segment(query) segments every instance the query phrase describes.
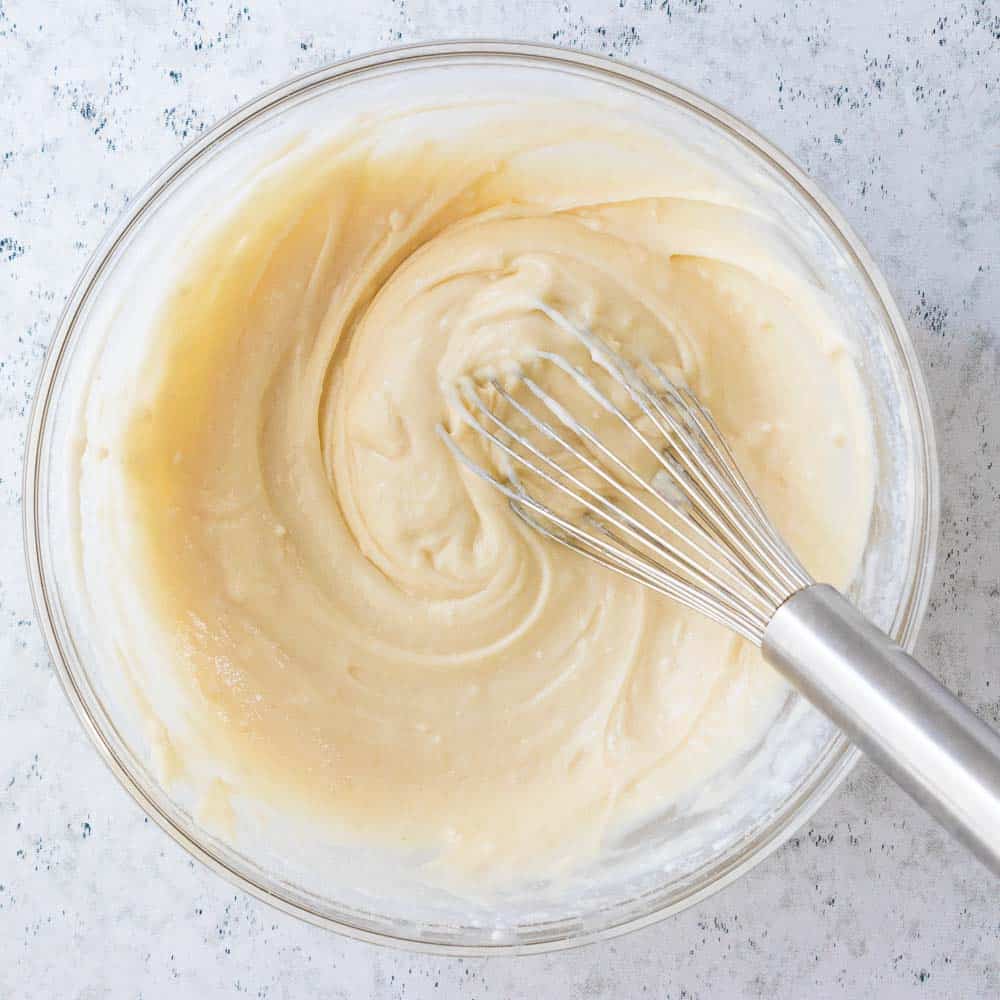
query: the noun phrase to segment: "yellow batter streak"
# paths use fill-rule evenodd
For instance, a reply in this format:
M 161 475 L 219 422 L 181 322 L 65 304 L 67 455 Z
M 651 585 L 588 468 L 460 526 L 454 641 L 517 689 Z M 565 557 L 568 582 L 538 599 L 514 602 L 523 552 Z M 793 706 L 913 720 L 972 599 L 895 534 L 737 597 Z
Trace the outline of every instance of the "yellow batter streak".
M 361 836 L 389 846 L 435 851 L 455 870 L 515 874 L 567 861 L 710 779 L 760 738 L 786 695 L 782 684 L 747 643 L 528 531 L 490 488 L 458 467 L 434 431 L 450 415 L 441 387 L 465 372 L 542 347 L 570 350 L 567 338 L 533 305 L 542 299 L 588 327 L 675 366 L 711 409 L 772 516 L 814 574 L 841 586 L 850 580 L 867 535 L 874 472 L 861 387 L 824 296 L 777 225 L 744 187 L 667 139 L 570 106 L 528 112 L 493 106 L 471 113 L 441 109 L 361 123 L 332 142 L 290 149 L 260 171 L 239 204 L 210 226 L 163 311 L 147 366 L 148 402 L 136 410 L 124 440 L 131 512 L 142 542 L 142 584 L 171 643 L 198 737 L 171 749 L 176 767 L 193 775 L 214 754 L 238 777 L 239 790 L 312 815 L 337 837 Z

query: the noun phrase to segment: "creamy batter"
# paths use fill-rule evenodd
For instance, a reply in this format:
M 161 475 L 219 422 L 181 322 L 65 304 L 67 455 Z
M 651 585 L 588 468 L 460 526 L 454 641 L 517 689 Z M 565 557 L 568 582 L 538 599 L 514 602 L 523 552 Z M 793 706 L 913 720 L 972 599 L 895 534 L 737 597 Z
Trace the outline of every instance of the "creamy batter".
M 436 857 L 451 870 L 511 877 L 572 862 L 722 772 L 761 738 L 787 693 L 754 649 L 723 630 L 530 532 L 489 487 L 456 465 L 434 429 L 456 425 L 443 388 L 465 373 L 526 356 L 534 348 L 574 349 L 536 303 L 547 303 L 601 335 L 646 351 L 684 378 L 711 409 L 769 512 L 815 577 L 843 586 L 851 579 L 868 533 L 873 477 L 869 424 L 859 380 L 829 304 L 782 231 L 747 188 L 667 138 L 570 105 L 516 111 L 496 105 L 462 112 L 441 108 L 362 122 L 324 144 L 302 143 L 263 167 L 235 207 L 211 221 L 160 315 L 137 407 L 111 455 L 125 463 L 140 590 L 170 647 L 192 726 L 184 741 L 161 731 L 172 774 L 196 775 L 206 759 L 226 760 L 230 785 L 205 789 L 217 806 L 230 786 L 328 824 L 332 837 L 355 837 Z

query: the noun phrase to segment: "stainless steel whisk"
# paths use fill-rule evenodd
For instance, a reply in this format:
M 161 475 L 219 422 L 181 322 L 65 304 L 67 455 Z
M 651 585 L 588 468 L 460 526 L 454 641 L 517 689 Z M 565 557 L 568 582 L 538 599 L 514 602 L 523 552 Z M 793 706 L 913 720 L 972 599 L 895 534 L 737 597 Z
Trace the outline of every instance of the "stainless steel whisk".
M 608 383 L 607 389 L 560 354 L 537 350 L 530 366 L 463 378 L 453 387 L 458 418 L 488 442 L 496 459 L 492 471 L 469 456 L 443 426 L 440 435 L 459 461 L 508 497 L 513 511 L 531 527 L 575 551 L 693 609 L 760 646 L 763 657 L 990 868 L 1000 875 L 1000 737 L 832 587 L 814 582 L 771 523 L 710 414 L 689 389 L 673 381 L 648 358 L 630 360 L 544 303 L 536 307 L 586 348 Z M 642 472 L 635 461 L 533 375 L 547 368 L 580 398 L 594 404 L 653 473 Z M 632 415 L 613 396 L 631 403 Z

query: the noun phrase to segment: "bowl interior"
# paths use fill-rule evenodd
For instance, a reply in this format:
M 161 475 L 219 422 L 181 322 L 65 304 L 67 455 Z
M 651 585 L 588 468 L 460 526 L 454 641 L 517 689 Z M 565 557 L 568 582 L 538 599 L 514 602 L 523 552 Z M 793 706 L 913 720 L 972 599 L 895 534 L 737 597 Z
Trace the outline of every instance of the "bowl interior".
M 838 305 L 865 388 L 876 434 L 877 492 L 868 545 L 850 594 L 868 616 L 908 643 L 922 612 L 933 555 L 936 476 L 923 390 L 901 320 L 865 254 L 796 169 L 736 121 L 672 85 L 601 60 L 523 46 L 453 45 L 389 52 L 320 71 L 269 94 L 218 125 L 155 179 L 93 258 L 69 304 L 48 359 L 34 414 L 26 483 L 28 548 L 40 618 L 68 692 L 95 740 L 129 791 L 181 844 L 238 884 L 303 917 L 361 936 L 444 950 L 534 950 L 570 943 L 637 925 L 686 905 L 726 883 L 773 848 L 822 801 L 856 758 L 841 736 L 800 698 L 790 695 L 780 718 L 759 746 L 738 763 L 743 792 L 722 802 L 690 801 L 658 816 L 578 878 L 550 880 L 481 902 L 424 883 L 419 875 L 372 851 L 331 845 L 321 834 L 253 805 L 240 829 L 221 834 L 197 814 L 187 789 L 161 784 L 154 743 L 137 720 L 132 694 L 122 680 L 122 651 L 108 641 L 109 629 L 80 587 L 81 538 L 80 454 L 87 411 L 119 393 L 144 357 L 143 331 L 149 328 L 148 304 L 183 254 L 205 208 L 238 188 L 270 151 L 303 135 L 328 134 L 361 113 L 453 100 L 457 94 L 514 101 L 544 97 L 593 102 L 609 114 L 650 125 L 752 183 L 765 208 L 783 220 L 802 257 Z

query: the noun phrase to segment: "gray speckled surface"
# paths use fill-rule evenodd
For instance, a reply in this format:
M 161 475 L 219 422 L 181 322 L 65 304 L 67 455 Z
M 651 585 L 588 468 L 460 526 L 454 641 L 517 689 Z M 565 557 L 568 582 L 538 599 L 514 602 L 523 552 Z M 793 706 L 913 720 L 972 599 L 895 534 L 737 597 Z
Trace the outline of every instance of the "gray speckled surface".
M 992 0 L 941 3 L 688 0 L 503 0 L 490 4 L 372 0 L 213 3 L 206 0 L 0 0 L 0 996 L 7 997 L 537 997 L 995 997 L 1000 994 L 1000 907 L 997 884 L 866 764 L 803 831 L 742 881 L 680 916 L 617 941 L 551 956 L 465 961 L 414 956 L 353 943 L 297 922 L 235 891 L 196 864 L 143 816 L 97 758 L 62 695 L 35 625 L 20 553 L 20 466 L 31 390 L 58 312 L 75 276 L 106 227 L 155 168 L 217 117 L 292 73 L 385 44 L 450 36 L 508 36 L 556 42 L 630 59 L 704 92 L 763 130 L 823 184 L 873 250 L 908 317 L 933 397 L 942 463 L 944 497 L 939 572 L 918 653 L 986 717 L 1000 722 L 1000 135 L 1000 7 Z

